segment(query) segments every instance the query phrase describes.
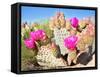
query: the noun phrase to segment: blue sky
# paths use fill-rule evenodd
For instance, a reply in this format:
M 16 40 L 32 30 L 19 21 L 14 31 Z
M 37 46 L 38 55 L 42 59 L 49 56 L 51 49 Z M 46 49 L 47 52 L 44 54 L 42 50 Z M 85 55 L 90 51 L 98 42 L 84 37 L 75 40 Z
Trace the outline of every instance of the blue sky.
M 37 22 L 42 20 L 49 19 L 50 19 L 50 17 L 54 16 L 57 11 L 63 12 L 66 18 L 78 17 L 76 18 L 81 19 L 84 17 L 90 16 L 94 16 L 95 15 L 95 11 L 93 10 L 86 10 L 74 9 L 70 9 L 56 8 L 48 8 L 40 7 L 36 7 L 22 6 L 21 9 L 22 23 L 26 21 L 29 23 Z

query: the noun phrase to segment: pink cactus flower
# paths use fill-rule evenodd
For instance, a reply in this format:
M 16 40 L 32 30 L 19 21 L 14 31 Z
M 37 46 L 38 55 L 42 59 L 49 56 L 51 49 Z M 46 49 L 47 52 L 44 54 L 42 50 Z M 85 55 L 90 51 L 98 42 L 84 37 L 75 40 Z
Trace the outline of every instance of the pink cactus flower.
M 78 22 L 79 22 L 77 18 L 75 17 L 70 20 L 70 21 L 73 28 L 77 28 L 78 26 Z
M 53 41 L 51 45 L 53 47 L 51 48 L 56 48 L 56 45 Z
M 45 38 L 46 37 L 46 33 L 42 30 L 36 30 L 38 31 L 30 32 L 30 36 L 32 39 L 38 41 L 36 40 L 41 40 Z
M 35 41 L 34 41 L 30 39 L 26 39 L 25 41 L 24 39 L 24 43 L 27 48 L 31 49 L 36 47 Z
M 66 48 L 67 46 L 67 48 L 72 50 L 75 49 L 77 43 L 78 37 L 74 35 L 70 36 L 64 39 L 64 44 Z

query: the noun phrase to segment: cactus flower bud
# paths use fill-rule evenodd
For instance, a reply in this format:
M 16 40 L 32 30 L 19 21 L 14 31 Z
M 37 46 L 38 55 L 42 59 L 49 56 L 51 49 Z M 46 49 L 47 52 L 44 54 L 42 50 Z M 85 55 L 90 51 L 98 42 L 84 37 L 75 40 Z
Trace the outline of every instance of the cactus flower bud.
M 70 20 L 70 21 L 73 28 L 77 28 L 78 26 L 78 19 L 75 17 Z

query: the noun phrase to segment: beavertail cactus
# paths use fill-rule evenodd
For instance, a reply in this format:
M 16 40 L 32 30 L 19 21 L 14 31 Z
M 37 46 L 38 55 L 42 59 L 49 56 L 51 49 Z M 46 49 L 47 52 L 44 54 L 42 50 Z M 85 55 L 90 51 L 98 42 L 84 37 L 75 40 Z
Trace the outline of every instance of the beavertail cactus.
M 57 58 L 53 55 L 52 51 L 53 51 L 52 47 L 49 43 L 47 46 L 41 46 L 41 48 L 40 48 L 38 53 L 37 56 L 37 60 L 39 64 L 39 65 L 43 66 L 54 67 L 63 66 L 67 66 L 66 62 L 61 58 Z

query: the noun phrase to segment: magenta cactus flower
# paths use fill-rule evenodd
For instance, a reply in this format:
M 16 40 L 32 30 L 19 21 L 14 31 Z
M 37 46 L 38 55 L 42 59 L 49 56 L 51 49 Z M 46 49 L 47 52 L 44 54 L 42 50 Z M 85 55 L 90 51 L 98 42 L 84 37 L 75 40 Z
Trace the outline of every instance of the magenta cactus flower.
M 77 18 L 75 17 L 70 20 L 70 21 L 73 28 L 77 28 L 78 26 L 78 22 L 79 22 Z
M 30 36 L 32 39 L 38 41 L 36 40 L 41 40 L 45 38 L 46 37 L 46 33 L 42 30 L 36 30 L 38 31 L 30 32 Z
M 30 39 L 26 39 L 25 41 L 24 39 L 24 43 L 27 48 L 31 49 L 36 47 L 35 41 L 34 41 Z
M 71 36 L 70 36 L 64 39 L 64 43 L 65 47 L 69 48 L 67 49 L 73 49 L 71 50 L 75 49 L 77 43 L 78 37 L 74 35 L 73 35 Z
M 37 33 L 35 32 L 30 32 L 30 38 L 33 40 L 39 40 L 39 37 Z

